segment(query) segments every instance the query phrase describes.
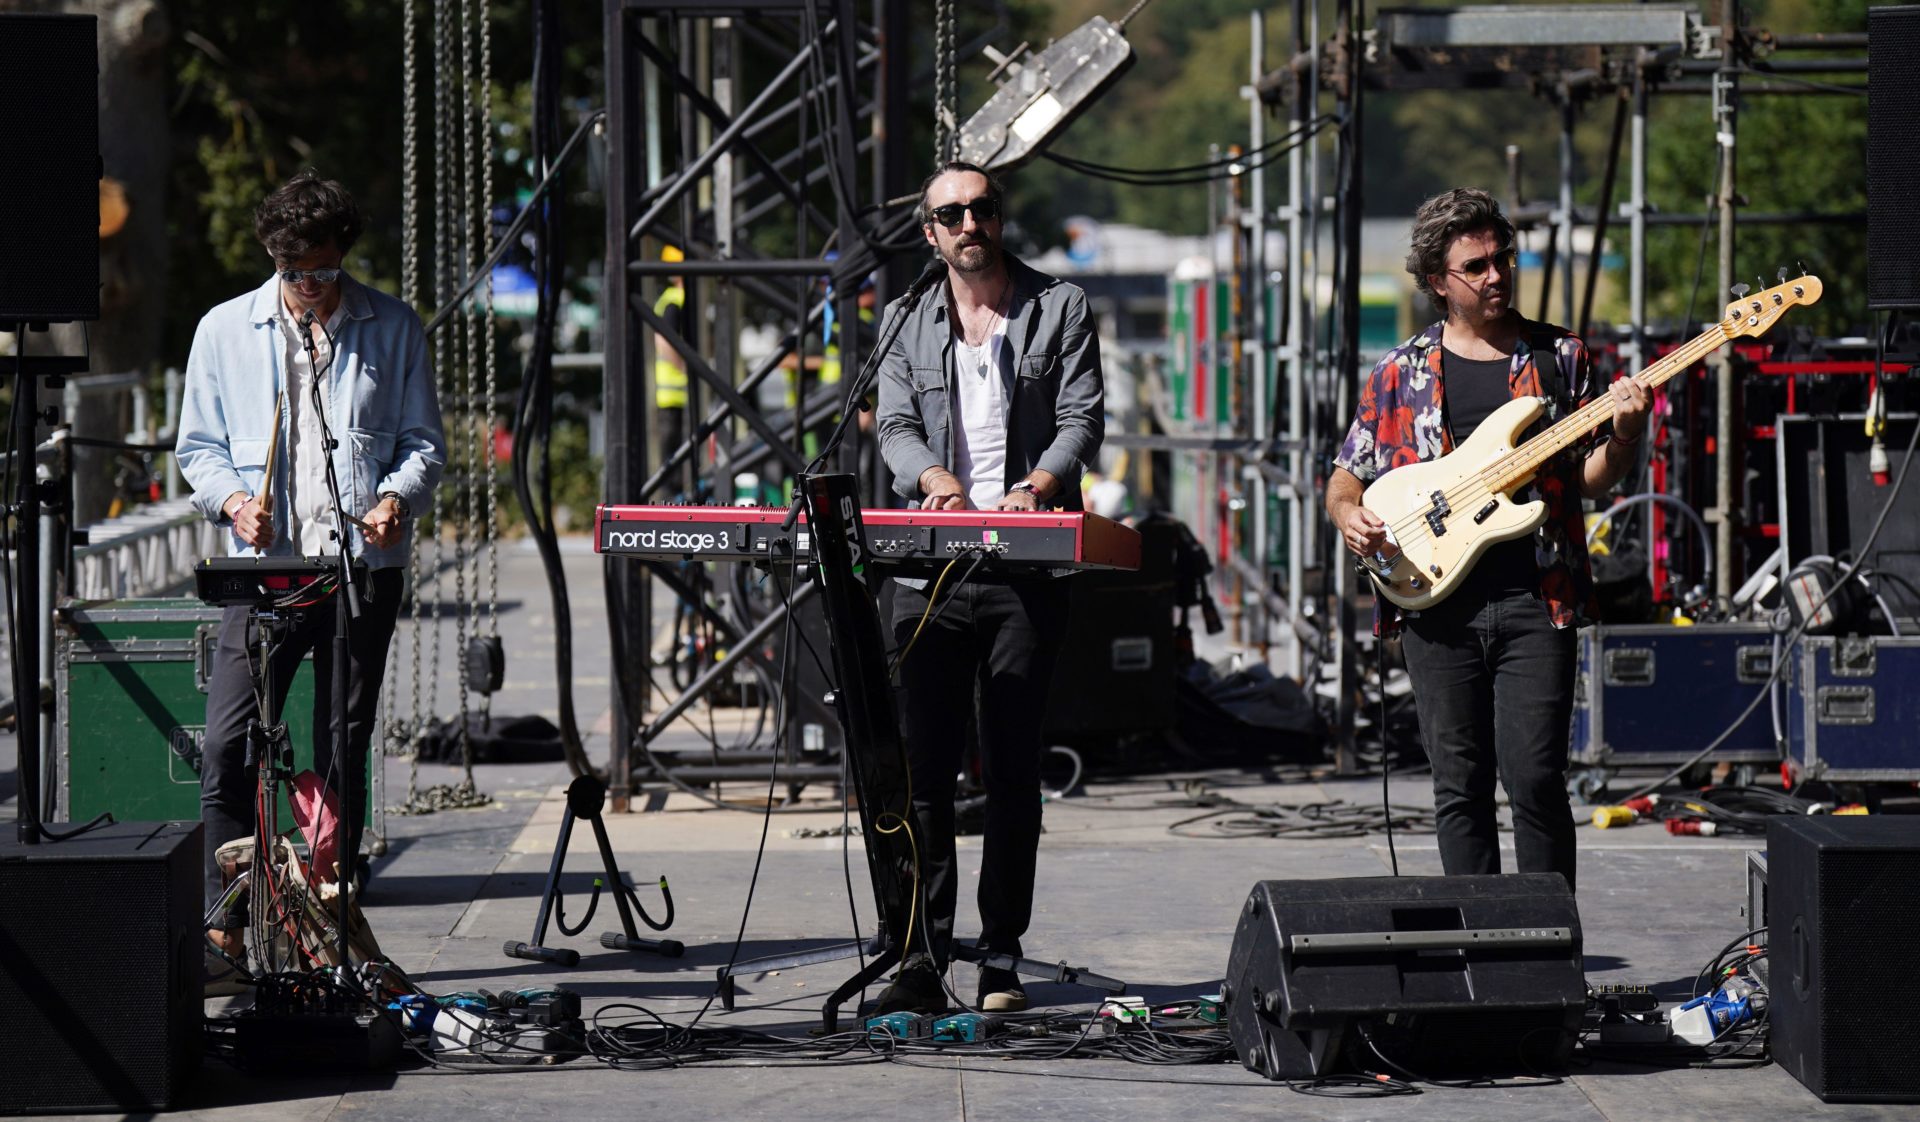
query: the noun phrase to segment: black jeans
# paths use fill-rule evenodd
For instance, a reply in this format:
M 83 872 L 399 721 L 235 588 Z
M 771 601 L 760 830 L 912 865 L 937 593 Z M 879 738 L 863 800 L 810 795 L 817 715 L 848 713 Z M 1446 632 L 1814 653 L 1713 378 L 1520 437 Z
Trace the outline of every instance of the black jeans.
M 981 775 L 986 792 L 982 871 L 978 891 L 982 947 L 1006 954 L 1021 954 L 1020 940 L 1030 924 L 1041 819 L 1042 717 L 1067 620 L 1070 590 L 1064 580 L 1034 579 L 995 584 L 972 582 L 942 590 L 934 609 L 940 616 L 925 628 L 900 668 L 905 695 L 905 751 L 910 773 L 926 932 L 936 963 L 948 961 L 957 901 L 954 804 L 957 777 L 963 764 L 970 717 L 977 717 Z M 927 592 L 900 585 L 895 595 L 893 630 L 896 646 L 908 643 L 928 606 Z M 908 952 L 927 947 L 916 933 Z
M 247 728 L 259 715 L 249 670 L 248 608 L 228 607 L 224 612 L 208 686 L 206 728 L 201 767 L 201 807 L 206 839 L 205 886 L 207 906 L 214 904 L 223 889 L 214 853 L 219 845 L 254 833 L 258 767 L 247 764 Z M 349 626 L 347 739 L 350 753 L 341 852 L 343 863 L 355 859 L 365 811 L 366 779 L 364 768 L 390 643 L 403 593 L 404 568 L 375 569 L 363 593 L 363 614 Z M 336 605 L 331 598 L 306 610 L 270 655 L 275 711 L 283 706 L 294 675 L 309 649 L 313 651 L 314 689 L 312 715 L 315 772 L 327 779 L 333 759 L 332 671 Z
M 1480 591 L 1468 586 L 1433 608 L 1405 621 L 1402 646 L 1412 683 L 1423 743 L 1432 766 L 1440 852 L 1447 875 L 1500 873 L 1495 801 L 1495 774 L 1507 789 L 1512 808 L 1519 872 L 1561 872 L 1571 888 L 1575 881 L 1575 829 L 1565 783 L 1576 658 L 1575 630 L 1554 628 L 1543 603 L 1526 590 Z

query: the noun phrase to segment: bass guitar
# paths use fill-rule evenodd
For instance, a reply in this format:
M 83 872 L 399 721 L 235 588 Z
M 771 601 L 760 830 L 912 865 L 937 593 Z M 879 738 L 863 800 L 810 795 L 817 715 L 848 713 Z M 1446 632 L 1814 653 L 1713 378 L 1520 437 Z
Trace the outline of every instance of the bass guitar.
M 1612 398 L 1601 396 L 1516 447 L 1517 440 L 1546 410 L 1544 398 L 1515 398 L 1490 414 L 1459 447 L 1440 459 L 1403 466 L 1382 475 L 1363 492 L 1362 505 L 1386 523 L 1386 543 L 1363 563 L 1382 595 L 1403 609 L 1422 610 L 1441 602 L 1457 588 L 1490 546 L 1534 532 L 1547 515 L 1544 501 L 1516 503 L 1513 497 L 1553 457 L 1586 437 L 1612 416 Z M 1633 377 L 1651 391 L 1731 340 L 1762 335 L 1791 307 L 1817 303 L 1823 291 L 1820 279 L 1807 275 L 1750 296 L 1738 285 L 1739 299 L 1728 305 L 1723 319 Z

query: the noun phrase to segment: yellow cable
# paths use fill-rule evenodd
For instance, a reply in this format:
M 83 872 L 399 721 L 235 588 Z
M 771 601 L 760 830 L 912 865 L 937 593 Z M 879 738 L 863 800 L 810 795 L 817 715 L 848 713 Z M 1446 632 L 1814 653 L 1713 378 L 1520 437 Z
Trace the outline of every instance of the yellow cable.
M 911 942 L 917 916 L 920 871 L 916 841 L 908 819 L 895 812 L 888 811 L 876 816 L 874 826 L 875 832 L 886 835 L 905 831 L 909 842 L 912 868 L 912 891 L 909 915 L 902 943 L 902 964 L 911 952 Z M 891 817 L 899 824 L 891 828 L 884 827 L 881 823 L 886 817 Z M 909 808 L 911 802 L 909 777 Z
M 961 558 L 955 555 L 941 571 L 928 595 L 928 603 L 912 635 L 889 667 L 887 678 L 891 680 L 919 638 L 931 615 L 940 590 L 950 572 Z

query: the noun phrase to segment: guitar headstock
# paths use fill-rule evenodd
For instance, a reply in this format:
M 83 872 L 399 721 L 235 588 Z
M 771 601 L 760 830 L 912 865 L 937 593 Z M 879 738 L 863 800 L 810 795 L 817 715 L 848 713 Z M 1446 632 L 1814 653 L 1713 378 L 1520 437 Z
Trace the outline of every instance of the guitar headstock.
M 1818 302 L 1823 292 L 1823 285 L 1818 277 L 1810 274 L 1751 295 L 1745 295 L 1726 306 L 1726 314 L 1719 325 L 1729 339 L 1745 336 L 1757 337 L 1765 334 L 1789 308 L 1800 305 L 1811 305 Z

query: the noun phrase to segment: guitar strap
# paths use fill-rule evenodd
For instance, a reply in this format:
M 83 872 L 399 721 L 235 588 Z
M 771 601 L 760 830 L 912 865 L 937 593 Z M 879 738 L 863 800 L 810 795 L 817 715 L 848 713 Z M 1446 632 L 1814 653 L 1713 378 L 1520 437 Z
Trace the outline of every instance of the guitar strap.
M 1563 366 L 1566 360 L 1558 351 L 1554 334 L 1545 323 L 1529 322 L 1529 345 L 1534 357 L 1536 369 L 1540 371 L 1544 391 L 1553 399 L 1556 409 L 1552 420 L 1557 420 L 1571 412 L 1573 404 L 1570 398 L 1572 373 Z M 1542 366 L 1540 357 L 1543 353 L 1553 355 L 1552 369 Z

